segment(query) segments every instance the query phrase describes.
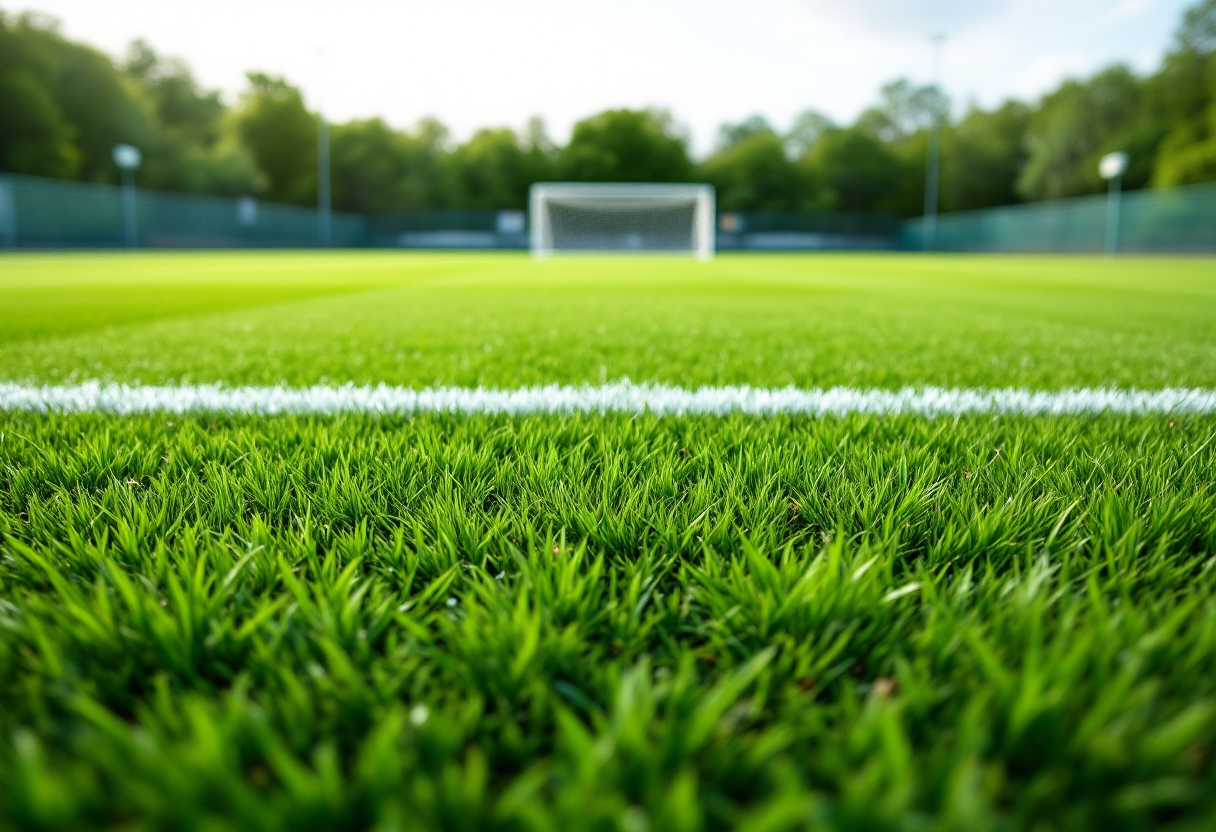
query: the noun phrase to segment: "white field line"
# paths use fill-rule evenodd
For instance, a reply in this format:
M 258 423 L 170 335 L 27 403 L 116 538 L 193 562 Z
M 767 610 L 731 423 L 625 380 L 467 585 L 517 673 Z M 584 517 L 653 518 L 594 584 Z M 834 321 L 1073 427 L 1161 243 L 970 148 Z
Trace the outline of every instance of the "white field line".
M 400 414 L 442 412 L 465 414 L 622 413 L 749 415 L 801 414 L 818 416 L 855 414 L 945 416 L 972 414 L 1062 415 L 1073 414 L 1216 414 L 1216 389 L 1169 388 L 1157 390 L 1086 388 L 1055 390 L 946 388 L 928 387 L 891 390 L 839 387 L 811 389 L 732 386 L 689 389 L 657 384 L 636 384 L 626 381 L 593 386 L 552 385 L 507 389 L 444 387 L 421 389 L 388 386 L 290 387 L 198 385 L 162 386 L 107 384 L 92 381 L 73 385 L 32 385 L 0 381 L 0 411 L 139 413 L 327 414 L 350 413 Z

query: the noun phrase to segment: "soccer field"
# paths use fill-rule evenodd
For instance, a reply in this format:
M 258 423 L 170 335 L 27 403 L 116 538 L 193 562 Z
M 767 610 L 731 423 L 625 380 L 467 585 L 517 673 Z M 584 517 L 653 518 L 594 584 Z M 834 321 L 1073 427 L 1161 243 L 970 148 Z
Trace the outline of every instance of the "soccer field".
M 705 263 L 666 258 L 533 260 L 511 254 L 271 253 L 22 254 L 0 258 L 0 539 L 0 828 L 793 830 L 1206 829 L 1216 824 L 1216 265 L 1212 259 L 865 255 L 726 255 Z M 259 414 L 275 396 L 350 384 L 408 391 L 531 391 L 514 406 L 367 408 L 358 401 Z M 692 396 L 701 387 L 728 397 L 720 412 L 655 413 L 650 406 L 552 407 L 553 396 L 592 391 Z M 751 388 L 836 394 L 838 407 L 739 408 Z M 956 396 L 931 414 L 858 405 L 901 391 Z M 174 395 L 244 387 L 253 406 L 188 407 Z M 994 391 L 1082 403 L 1060 415 L 995 404 Z M 1102 407 L 1136 392 L 1175 391 L 1152 406 Z M 153 386 L 169 389 L 140 413 L 111 413 Z M 78 403 L 74 412 L 38 410 L 53 394 Z
M 366 253 L 27 255 L 0 260 L 0 379 L 47 382 L 93 379 L 149 383 L 308 384 L 484 385 L 500 387 L 629 379 L 682 385 L 835 386 L 898 388 L 907 385 L 990 387 L 1216 387 L 1216 263 L 1209 259 L 1104 259 L 1083 257 L 908 257 L 899 255 L 723 256 L 710 263 L 671 259 L 563 259 L 535 262 L 523 256 Z

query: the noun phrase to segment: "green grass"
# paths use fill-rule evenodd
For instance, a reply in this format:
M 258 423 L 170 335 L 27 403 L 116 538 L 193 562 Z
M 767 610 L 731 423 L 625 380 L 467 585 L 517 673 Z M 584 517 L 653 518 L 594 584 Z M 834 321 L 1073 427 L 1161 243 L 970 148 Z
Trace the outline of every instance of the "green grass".
M 0 829 L 250 829 L 959 830 L 1208 829 L 1216 817 L 1216 418 L 669 418 L 617 416 L 277 418 L 0 414 Z M 1103 261 L 1077 258 L 723 257 L 709 265 L 667 261 L 531 261 L 501 256 L 224 255 L 18 256 L 0 262 L 0 379 L 495 384 L 618 378 L 690 383 L 1216 386 L 1216 263 L 1203 260 Z
M 1079 385 L 1216 387 L 1216 266 L 1207 259 L 1132 259 L 861 256 L 724 256 L 709 264 L 666 259 L 532 261 L 520 256 L 452 256 L 379 253 L 257 254 L 25 256 L 0 259 L 0 331 L 20 334 L 0 339 L 0 378 L 48 381 L 94 378 L 143 382 L 207 381 L 304 384 L 330 382 L 517 386 L 521 384 L 628 378 L 684 384 L 835 385 L 895 387 L 910 384 L 1055 388 Z M 109 292 L 128 318 L 79 302 Z

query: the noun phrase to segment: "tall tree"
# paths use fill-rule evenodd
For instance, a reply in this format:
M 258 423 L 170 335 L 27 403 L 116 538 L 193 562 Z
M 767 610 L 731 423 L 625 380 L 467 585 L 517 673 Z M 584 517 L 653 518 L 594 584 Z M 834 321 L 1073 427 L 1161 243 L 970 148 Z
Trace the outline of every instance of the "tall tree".
M 160 56 L 146 41 L 136 40 L 130 45 L 125 63 L 125 70 L 143 85 L 152 101 L 153 107 L 162 127 L 190 133 L 193 139 L 204 145 L 213 144 L 219 137 L 225 107 L 218 92 L 202 90 L 183 60 Z
M 162 57 L 147 43 L 137 40 L 130 47 L 125 65 L 127 75 L 138 81 L 156 116 L 158 126 L 144 151 L 145 161 L 140 173 L 140 182 L 151 187 L 208 194 L 235 195 L 253 192 L 258 180 L 258 170 L 252 156 L 225 127 L 227 112 L 218 92 L 202 90 L 188 67 L 182 60 Z
M 1050 199 L 1098 192 L 1105 186 L 1098 172 L 1098 160 L 1106 152 L 1128 149 L 1139 125 L 1144 97 L 1142 83 L 1127 67 L 1119 65 L 1106 69 L 1084 81 L 1068 80 L 1056 91 L 1044 97 L 1028 125 L 1029 156 L 1017 184 L 1018 192 L 1027 199 Z M 1136 167 L 1130 170 L 1125 182 L 1130 188 L 1145 184 L 1151 170 L 1151 159 L 1142 151 L 1131 155 Z
M 526 146 L 515 132 L 506 128 L 480 130 L 467 142 L 456 148 L 450 158 L 457 189 L 456 202 L 460 208 L 483 209 L 526 208 L 529 188 L 532 183 L 551 178 L 552 159 L 544 152 L 543 145 L 533 144 Z
M 117 181 L 119 174 L 112 160 L 112 147 L 119 142 L 148 148 L 154 141 L 156 129 L 155 117 L 139 94 L 138 89 L 121 74 L 109 58 L 94 50 L 73 45 L 61 51 L 59 69 L 52 77 L 52 90 L 67 121 L 74 126 L 75 143 L 80 155 L 79 177 L 93 181 L 104 182 Z
M 0 11 L 0 170 L 34 175 L 73 177 L 79 168 L 79 153 L 72 140 L 73 132 L 50 88 L 39 79 L 49 77 L 55 71 L 57 64 L 49 39 L 42 36 L 44 30 L 51 27 L 48 22 L 28 15 L 14 19 Z
M 6 168 L 18 172 L 72 176 L 97 181 L 116 181 L 118 173 L 111 159 L 112 146 L 120 141 L 146 146 L 154 135 L 155 119 L 135 88 L 105 55 L 63 38 L 56 23 L 49 18 L 28 14 L 12 18 L 0 12 L 0 155 Z
M 72 141 L 72 131 L 50 93 L 38 80 L 33 72 L 20 68 L 0 68 L 0 152 L 0 170 L 24 174 L 71 178 L 79 168 L 79 154 Z
M 688 157 L 687 140 L 676 127 L 670 116 L 664 112 L 651 110 L 622 110 L 608 110 L 576 124 L 569 143 L 562 151 L 558 160 L 558 174 L 567 181 L 686 182 L 692 177 L 693 167 Z
M 403 209 L 456 207 L 457 189 L 449 166 L 444 163 L 453 148 L 449 130 L 435 118 L 423 118 L 406 134 L 407 140 L 403 146 L 404 153 L 403 160 L 405 175 L 403 182 Z
M 331 158 L 334 207 L 339 210 L 354 212 L 382 212 L 402 209 L 406 204 L 405 180 L 407 176 L 408 137 L 390 128 L 381 118 L 349 122 L 331 127 Z
M 817 170 L 809 166 L 800 166 L 788 158 L 783 140 L 770 129 L 763 129 L 738 140 L 710 156 L 701 167 L 701 175 L 716 187 L 718 208 L 726 210 L 808 211 L 825 210 L 832 206 L 832 196 L 819 178 Z
M 1032 110 L 1026 104 L 1010 101 L 991 111 L 973 107 L 958 124 L 946 130 L 944 136 L 942 179 L 942 209 L 948 211 L 968 210 L 1009 204 L 1021 201 L 1015 185 L 1027 158 L 1026 135 Z
M 410 131 L 396 131 L 379 119 L 368 119 L 333 126 L 331 133 L 331 151 L 335 208 L 356 212 L 381 212 L 454 207 L 458 199 L 457 183 L 448 161 L 450 154 L 448 130 L 434 119 L 423 119 Z
M 863 112 L 856 123 L 857 127 L 884 142 L 897 143 L 906 140 L 919 131 L 929 128 L 933 123 L 935 112 L 944 115 L 948 112 L 948 102 L 935 86 L 915 86 L 907 79 L 900 79 L 882 86 L 879 104 Z
M 854 127 L 829 131 L 823 135 L 804 163 L 814 169 L 835 195 L 835 206 L 838 210 L 859 212 L 910 213 L 901 196 L 902 186 L 909 178 L 909 167 L 896 151 L 866 130 Z
M 261 73 L 248 73 L 249 86 L 235 115 L 235 127 L 243 143 L 248 147 L 264 177 L 259 194 L 272 201 L 301 204 L 314 204 L 317 197 L 317 146 L 318 124 L 316 116 L 307 110 L 299 90 L 282 79 Z
M 749 117 L 738 123 L 725 123 L 719 127 L 717 145 L 718 149 L 727 149 L 758 134 L 775 134 L 775 131 L 764 116 L 756 114 Z
M 815 110 L 807 110 L 800 113 L 795 119 L 793 125 L 785 137 L 786 150 L 791 159 L 801 159 L 811 152 L 821 137 L 838 126 L 829 117 Z
M 1167 57 L 1161 70 L 1151 83 L 1160 105 L 1159 118 L 1170 126 L 1161 146 L 1153 176 L 1154 185 L 1167 186 L 1216 181 L 1216 0 L 1207 0 L 1187 11 L 1175 47 Z

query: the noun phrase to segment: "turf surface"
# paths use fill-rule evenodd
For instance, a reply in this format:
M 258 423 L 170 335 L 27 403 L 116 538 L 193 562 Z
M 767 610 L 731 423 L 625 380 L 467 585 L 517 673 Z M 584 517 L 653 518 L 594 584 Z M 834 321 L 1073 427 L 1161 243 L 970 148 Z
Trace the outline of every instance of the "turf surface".
M 320 382 L 518 386 L 524 384 L 594 382 L 624 378 L 684 385 L 723 384 L 899 387 L 905 385 L 1056 388 L 1069 386 L 1216 387 L 1216 284 L 1211 260 L 968 257 L 910 258 L 892 255 L 721 257 L 709 264 L 667 259 L 530 261 L 518 255 L 260 254 L 30 256 L 0 260 L 0 332 L 17 333 L 0 339 L 0 377 L 10 380 L 66 381 L 92 379 L 161 383 L 181 381 L 304 385 Z
M 0 824 L 18 828 L 485 829 L 1203 829 L 1216 821 L 1216 418 L 627 417 L 205 417 L 0 414 Z M 667 261 L 530 261 L 500 256 L 225 255 L 12 257 L 0 261 L 0 379 L 515 385 L 614 378 L 681 383 L 1035 386 L 1216 386 L 1216 264 L 1203 260 L 1102 261 L 1076 258 L 724 257 L 709 265 Z

